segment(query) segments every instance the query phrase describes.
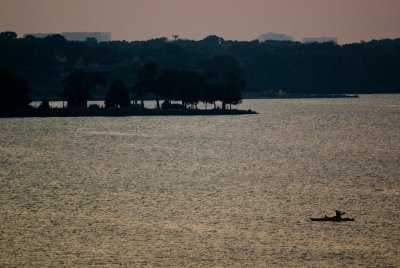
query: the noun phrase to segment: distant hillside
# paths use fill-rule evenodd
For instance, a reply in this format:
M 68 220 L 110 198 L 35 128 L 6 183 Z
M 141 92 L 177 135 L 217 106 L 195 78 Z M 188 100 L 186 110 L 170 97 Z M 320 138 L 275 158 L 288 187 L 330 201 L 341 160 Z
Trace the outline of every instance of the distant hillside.
M 164 38 L 133 42 L 117 41 L 97 43 L 93 38 L 85 42 L 67 41 L 60 35 L 50 36 L 42 39 L 29 36 L 22 38 L 2 33 L 0 37 L 0 66 L 26 78 L 31 86 L 33 98 L 53 98 L 58 96 L 61 89 L 60 81 L 76 68 L 87 70 L 104 72 L 109 80 L 119 79 L 132 86 L 136 79 L 136 74 L 140 66 L 153 60 L 163 69 L 210 71 L 223 75 L 232 72 L 247 80 L 247 91 L 265 92 L 282 90 L 291 93 L 315 93 L 319 94 L 332 93 L 400 93 L 400 80 L 398 76 L 400 69 L 400 39 L 375 41 L 343 45 L 331 43 L 314 43 L 306 44 L 290 41 L 228 41 L 216 36 L 210 36 L 200 41 L 182 40 L 171 41 Z M 105 92 L 96 92 L 101 97 Z

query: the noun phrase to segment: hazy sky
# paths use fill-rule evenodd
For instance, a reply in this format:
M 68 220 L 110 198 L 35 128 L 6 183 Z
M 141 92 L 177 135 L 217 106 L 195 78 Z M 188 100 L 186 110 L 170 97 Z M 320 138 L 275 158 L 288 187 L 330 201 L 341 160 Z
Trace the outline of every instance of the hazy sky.
M 164 36 L 169 37 L 177 33 L 181 38 L 201 39 L 210 34 L 216 34 L 222 36 L 226 39 L 245 40 L 255 39 L 261 34 L 268 32 L 276 32 L 288 34 L 299 40 L 304 37 L 321 36 L 329 36 L 338 37 L 340 43 L 357 42 L 361 40 L 365 40 L 400 37 L 400 0 L 0 0 L 0 31 L 11 30 L 21 35 L 26 32 L 100 31 L 108 31 L 113 33 L 113 39 L 141 40 Z

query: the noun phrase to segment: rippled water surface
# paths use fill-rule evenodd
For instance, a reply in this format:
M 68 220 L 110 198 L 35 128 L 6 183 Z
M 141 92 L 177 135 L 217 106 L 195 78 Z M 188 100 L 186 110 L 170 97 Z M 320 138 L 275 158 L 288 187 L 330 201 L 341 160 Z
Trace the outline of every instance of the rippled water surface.
M 87 266 L 153 266 L 296 267 L 300 266 L 315 267 L 400 267 L 400 95 L 379 95 L 350 99 L 267 100 L 246 100 L 242 107 L 258 111 L 259 115 L 230 116 L 90 118 L 52 118 L 0 119 L 0 267 Z M 309 218 L 332 214 L 335 209 L 346 211 L 348 216 L 355 218 L 356 222 L 311 222 Z

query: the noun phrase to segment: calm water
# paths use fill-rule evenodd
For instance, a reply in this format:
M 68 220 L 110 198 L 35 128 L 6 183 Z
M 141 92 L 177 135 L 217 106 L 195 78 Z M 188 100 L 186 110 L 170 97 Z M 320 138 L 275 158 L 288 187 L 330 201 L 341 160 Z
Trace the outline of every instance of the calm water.
M 255 109 L 260 115 L 200 117 L 54 118 L 0 119 L 0 267 L 87 266 L 194 266 L 335 267 L 400 267 L 400 95 L 363 96 L 359 99 L 287 100 L 247 100 L 241 107 Z M 332 214 L 335 209 L 346 211 L 348 216 L 356 218 L 354 223 L 310 222 L 308 218 Z

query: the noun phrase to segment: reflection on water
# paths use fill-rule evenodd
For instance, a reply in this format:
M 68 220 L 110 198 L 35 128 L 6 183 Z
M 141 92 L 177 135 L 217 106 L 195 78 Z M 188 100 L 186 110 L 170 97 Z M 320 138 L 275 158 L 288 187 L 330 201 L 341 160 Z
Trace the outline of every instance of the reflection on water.
M 60 118 L 0 119 L 0 266 L 136 266 L 250 266 L 287 267 L 294 266 L 335 267 L 346 266 L 395 267 L 400 265 L 399 249 L 400 239 L 400 168 L 400 96 L 396 95 L 363 96 L 359 99 L 255 100 L 246 101 L 241 107 L 258 111 L 259 115 L 178 117 Z M 348 223 L 310 222 L 309 218 L 332 214 L 336 208 L 342 210 L 357 221 Z

